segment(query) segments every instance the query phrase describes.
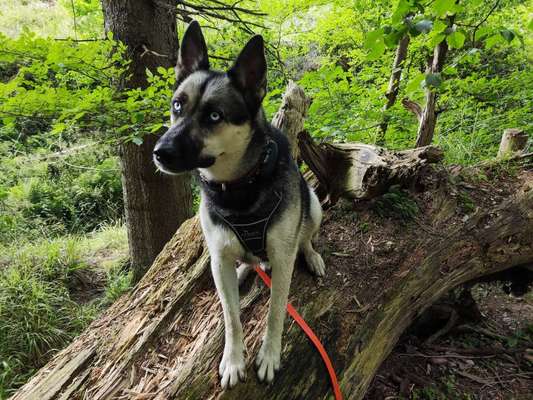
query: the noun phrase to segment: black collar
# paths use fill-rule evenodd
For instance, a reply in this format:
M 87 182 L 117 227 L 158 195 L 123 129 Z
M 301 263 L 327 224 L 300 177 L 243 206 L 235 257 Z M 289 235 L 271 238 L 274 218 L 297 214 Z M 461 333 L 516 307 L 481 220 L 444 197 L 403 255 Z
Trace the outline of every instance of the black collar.
M 278 161 L 278 145 L 274 140 L 269 139 L 265 146 L 257 164 L 244 176 L 234 181 L 222 182 L 218 182 L 205 178 L 200 172 L 199 175 L 201 182 L 212 190 L 218 192 L 226 192 L 238 189 L 242 189 L 249 185 L 254 184 L 259 179 L 269 178 L 273 173 Z

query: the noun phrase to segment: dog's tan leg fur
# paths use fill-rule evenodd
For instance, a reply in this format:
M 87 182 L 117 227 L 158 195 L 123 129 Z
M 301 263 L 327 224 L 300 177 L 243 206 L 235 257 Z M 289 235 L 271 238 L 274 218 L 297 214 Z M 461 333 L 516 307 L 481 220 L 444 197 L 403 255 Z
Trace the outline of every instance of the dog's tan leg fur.
M 307 266 L 311 272 L 317 276 L 322 277 L 325 275 L 325 264 L 320 254 L 313 249 L 312 241 L 317 234 L 320 227 L 322 216 L 322 211 L 320 203 L 316 195 L 313 190 L 309 189 L 310 195 L 310 219 L 306 223 L 302 230 L 300 245 L 300 249 L 304 255 Z

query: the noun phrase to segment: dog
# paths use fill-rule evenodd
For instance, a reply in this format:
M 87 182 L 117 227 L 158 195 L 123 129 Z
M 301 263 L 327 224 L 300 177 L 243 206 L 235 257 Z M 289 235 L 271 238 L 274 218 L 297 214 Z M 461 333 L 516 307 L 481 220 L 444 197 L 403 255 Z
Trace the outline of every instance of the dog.
M 206 43 L 199 24 L 192 21 L 183 36 L 176 69 L 177 88 L 171 100 L 171 126 L 159 139 L 154 148 L 153 159 L 159 170 L 170 175 L 192 171 L 198 178 L 201 190 L 200 215 L 201 224 L 211 258 L 211 270 L 222 307 L 225 326 L 225 346 L 219 369 L 222 388 L 230 388 L 246 377 L 242 326 L 240 320 L 239 283 L 253 264 L 262 263 L 263 268 L 270 267 L 272 276 L 271 298 L 266 329 L 256 362 L 259 381 L 272 382 L 275 371 L 279 370 L 282 335 L 291 278 L 296 257 L 301 252 L 311 272 L 318 276 L 325 275 L 325 266 L 321 256 L 313 249 L 312 240 L 318 232 L 322 216 L 321 206 L 315 194 L 303 178 L 291 155 L 287 137 L 267 122 L 262 107 L 262 102 L 266 92 L 266 77 L 267 69 L 263 38 L 259 35 L 252 37 L 244 47 L 231 68 L 225 72 L 210 70 Z

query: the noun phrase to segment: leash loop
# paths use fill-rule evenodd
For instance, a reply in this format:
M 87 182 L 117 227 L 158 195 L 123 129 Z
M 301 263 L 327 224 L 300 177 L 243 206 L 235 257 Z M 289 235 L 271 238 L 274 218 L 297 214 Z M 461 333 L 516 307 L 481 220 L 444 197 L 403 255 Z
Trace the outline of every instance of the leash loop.
M 339 384 L 334 369 L 333 365 L 327 353 L 319 339 L 293 306 L 289 303 L 287 303 L 287 310 L 290 315 L 306 334 L 315 346 L 320 354 L 323 360 L 329 374 L 334 394 L 336 400 L 341 400 L 343 399 Z M 271 282 L 270 278 L 258 265 L 254 265 L 255 270 L 259 276 L 268 287 L 271 288 Z

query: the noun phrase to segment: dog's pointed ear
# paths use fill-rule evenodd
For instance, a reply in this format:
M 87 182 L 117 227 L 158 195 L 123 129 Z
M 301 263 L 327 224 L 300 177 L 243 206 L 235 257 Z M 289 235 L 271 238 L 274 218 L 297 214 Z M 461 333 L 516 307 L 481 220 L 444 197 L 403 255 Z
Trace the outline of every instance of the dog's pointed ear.
M 177 65 L 176 66 L 176 77 L 178 84 L 182 81 L 189 75 L 198 70 L 209 70 L 209 61 L 208 57 L 207 46 L 199 24 L 197 21 L 192 21 L 187 28 L 184 34 L 179 52 Z
M 266 93 L 266 82 L 267 66 L 264 51 L 264 42 L 262 36 L 256 35 L 250 39 L 241 52 L 232 68 L 227 72 L 230 78 L 245 95 L 248 101 L 254 101 L 258 108 Z

